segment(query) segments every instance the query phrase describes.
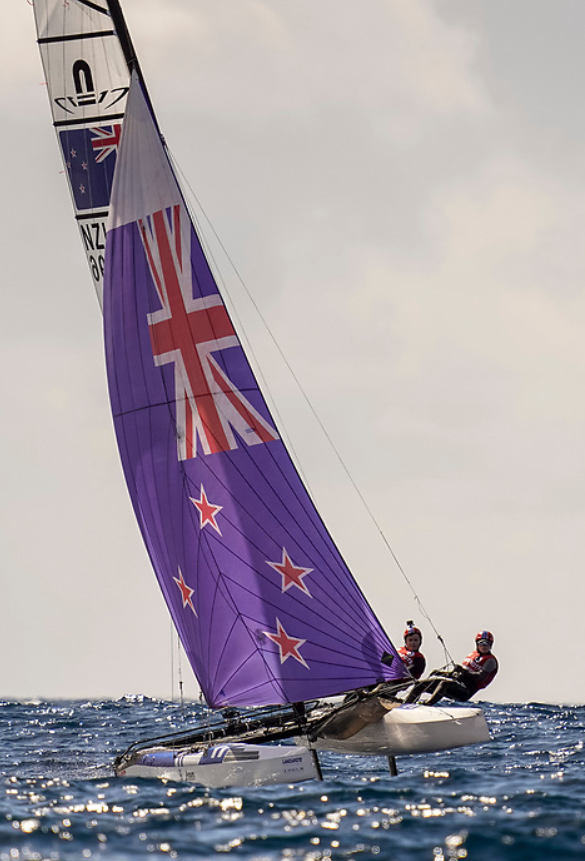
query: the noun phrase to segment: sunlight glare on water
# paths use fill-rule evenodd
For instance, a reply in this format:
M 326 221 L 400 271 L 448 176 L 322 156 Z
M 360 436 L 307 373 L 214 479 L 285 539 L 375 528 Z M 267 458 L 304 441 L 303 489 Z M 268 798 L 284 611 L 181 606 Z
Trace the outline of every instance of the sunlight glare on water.
M 321 754 L 324 782 L 310 781 L 303 784 L 220 790 L 157 780 L 119 779 L 113 776 L 111 762 L 132 740 L 195 724 L 201 709 L 196 705 L 180 706 L 167 702 L 125 700 L 114 702 L 2 703 L 0 708 L 2 792 L 0 812 L 0 861 L 59 861 L 96 858 L 123 861 L 138 858 L 214 859 L 221 855 L 265 861 L 380 858 L 389 861 L 408 858 L 442 861 L 449 859 L 534 861 L 585 857 L 585 820 L 581 800 L 585 794 L 583 742 L 584 707 L 541 705 L 484 706 L 494 739 L 489 744 L 442 753 L 400 758 L 398 777 L 391 777 L 384 757 L 363 758 Z

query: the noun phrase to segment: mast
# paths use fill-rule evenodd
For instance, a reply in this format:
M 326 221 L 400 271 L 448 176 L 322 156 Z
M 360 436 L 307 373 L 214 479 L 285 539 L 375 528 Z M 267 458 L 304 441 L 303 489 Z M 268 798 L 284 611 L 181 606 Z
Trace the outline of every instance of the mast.
M 130 75 L 135 72 L 141 84 L 147 100 L 152 116 L 156 119 L 151 99 L 149 95 L 141 68 L 119 0 L 106 0 L 114 26 Z
M 130 73 L 136 72 L 142 84 L 144 85 L 144 80 L 140 68 L 138 60 L 125 20 L 119 1 L 120 0 L 107 0 L 107 2 L 115 29 L 123 51 Z

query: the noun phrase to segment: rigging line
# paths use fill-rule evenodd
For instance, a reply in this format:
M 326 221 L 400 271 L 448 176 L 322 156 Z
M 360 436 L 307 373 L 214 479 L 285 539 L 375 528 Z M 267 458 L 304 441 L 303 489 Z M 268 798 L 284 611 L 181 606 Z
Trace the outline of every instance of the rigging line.
M 284 438 L 287 450 L 292 454 L 295 465 L 301 476 L 306 489 L 313 502 L 314 497 L 309 480 L 298 456 L 293 442 L 288 434 L 276 400 L 272 394 L 271 389 L 263 373 L 261 365 L 256 356 L 254 349 L 247 336 L 241 319 L 226 283 L 221 274 L 221 268 L 218 264 L 201 228 L 199 219 L 189 202 L 185 198 L 185 203 L 194 223 L 198 237 L 209 263 L 214 265 L 213 277 L 220 282 L 223 291 L 222 296 L 227 296 L 230 300 L 229 314 L 238 321 L 238 334 L 242 334 L 245 341 L 246 354 L 254 359 L 255 366 L 254 373 L 258 375 L 262 383 L 262 392 L 267 392 L 270 400 L 269 410 L 270 414 L 274 413 L 276 420 L 276 426 L 280 436 Z M 166 144 L 166 148 L 174 170 L 180 177 L 182 185 L 187 188 L 203 214 L 214 235 L 217 239 L 223 252 L 226 256 L 268 333 L 286 364 L 286 359 L 254 301 L 249 293 L 243 280 L 232 262 L 191 185 Z M 300 384 L 296 381 L 301 390 Z
M 220 247 L 258 316 L 287 368 L 310 410 L 363 506 L 411 592 L 414 600 L 421 614 L 429 624 L 442 647 L 446 657 L 450 663 L 454 663 L 444 639 L 436 627 L 383 531 L 341 456 L 338 450 L 307 395 L 303 387 L 268 324 L 254 298 L 248 289 L 238 269 L 215 229 L 196 193 L 178 166 L 176 159 L 172 158 L 173 165 L 182 178 L 189 190 Z M 293 453 L 295 449 L 291 446 Z
M 170 647 L 171 669 L 171 702 L 174 702 L 175 688 L 174 656 L 174 627 L 173 622 L 171 617 L 170 622 Z

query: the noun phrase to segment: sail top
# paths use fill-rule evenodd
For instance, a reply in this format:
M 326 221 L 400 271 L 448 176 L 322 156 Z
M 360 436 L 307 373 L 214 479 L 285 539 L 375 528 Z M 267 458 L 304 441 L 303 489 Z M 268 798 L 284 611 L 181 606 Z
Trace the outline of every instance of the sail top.
M 120 454 L 135 511 L 159 583 L 207 702 L 212 706 L 277 704 L 318 698 L 405 675 L 405 668 L 356 583 L 319 516 L 278 433 L 224 305 L 138 81 L 132 79 L 113 188 L 107 243 L 104 318 L 109 389 Z
M 167 209 L 182 203 L 183 198 L 168 159 L 164 152 L 161 140 L 136 73 L 132 73 L 132 105 L 127 109 L 124 121 L 131 126 L 124 135 L 124 147 L 119 150 L 115 177 L 116 205 L 111 208 L 107 228 L 108 232 L 140 220 L 146 215 Z M 136 176 L 147 179 L 144 183 L 136 182 Z
M 112 23 L 107 0 L 70 0 L 66 3 L 61 0 L 35 0 L 34 7 L 38 36 L 41 43 L 49 39 L 58 40 L 64 37 L 70 37 L 77 34 L 97 34 L 112 30 Z
M 126 60 L 106 0 L 34 0 L 34 11 L 39 45 L 53 120 L 82 243 L 98 298 L 101 304 L 103 281 L 105 238 L 105 226 L 130 77 Z

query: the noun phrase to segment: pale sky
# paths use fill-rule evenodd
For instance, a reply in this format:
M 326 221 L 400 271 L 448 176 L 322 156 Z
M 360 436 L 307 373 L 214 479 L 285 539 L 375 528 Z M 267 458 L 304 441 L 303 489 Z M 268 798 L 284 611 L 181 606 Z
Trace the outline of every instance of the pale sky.
M 431 618 L 457 660 L 470 652 L 477 629 L 491 628 L 502 671 L 485 696 L 491 700 L 585 702 L 585 687 L 577 670 L 585 661 L 585 641 L 581 633 L 585 528 L 585 251 L 585 113 L 583 108 L 585 4 L 576 0 L 124 0 L 125 12 L 163 131 L 172 151 Z M 0 32 L 3 312 L 0 318 L 0 474 L 2 602 L 0 697 L 87 698 L 140 694 L 169 697 L 174 691 L 171 625 L 136 526 L 118 458 L 107 397 L 100 314 L 77 232 L 53 128 L 29 2 L 10 0 L 9 22 Z M 428 665 L 442 665 L 443 652 L 365 510 L 228 268 L 229 289 L 313 494 L 340 548 L 390 636 L 400 646 L 405 620 L 413 618 L 424 630 Z M 185 659 L 181 666 L 188 694 L 198 690 Z

